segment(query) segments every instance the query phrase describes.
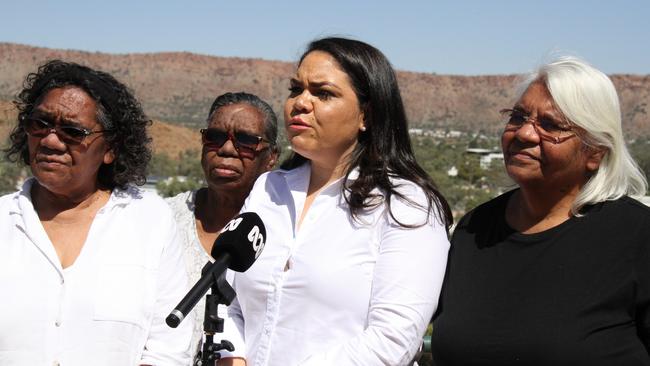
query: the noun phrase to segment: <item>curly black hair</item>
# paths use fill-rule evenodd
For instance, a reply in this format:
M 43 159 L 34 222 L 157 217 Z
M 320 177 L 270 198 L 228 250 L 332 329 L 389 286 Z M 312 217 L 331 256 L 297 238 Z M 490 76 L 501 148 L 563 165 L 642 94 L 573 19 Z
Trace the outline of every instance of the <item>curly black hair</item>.
M 104 129 L 110 131 L 104 134 L 106 142 L 116 157 L 111 164 L 103 164 L 98 170 L 98 181 L 101 185 L 111 189 L 117 187 L 123 189 L 129 184 L 143 185 L 146 181 L 146 167 L 151 158 L 150 141 L 146 128 L 152 123 L 144 113 L 140 104 L 126 86 L 107 73 L 71 62 L 52 60 L 40 66 L 37 72 L 28 74 L 24 82 L 22 91 L 18 94 L 14 104 L 19 111 L 17 124 L 13 129 L 10 136 L 11 146 L 4 150 L 7 159 L 14 162 L 20 160 L 29 166 L 29 154 L 26 134 L 20 122 L 29 116 L 42 99 L 50 90 L 68 86 L 78 87 L 86 92 L 97 103 L 97 120 Z

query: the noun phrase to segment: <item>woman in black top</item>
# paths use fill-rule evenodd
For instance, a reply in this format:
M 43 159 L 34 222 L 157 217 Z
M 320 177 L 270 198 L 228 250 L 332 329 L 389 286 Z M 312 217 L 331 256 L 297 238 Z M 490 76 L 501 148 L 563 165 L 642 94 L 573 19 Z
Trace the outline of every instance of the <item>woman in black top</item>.
M 576 58 L 562 58 L 541 68 L 529 78 L 526 89 L 512 109 L 504 110 L 507 120 L 501 139 L 506 171 L 520 187 L 478 207 L 463 218 L 454 233 L 440 307 L 433 324 L 433 353 L 436 366 L 462 365 L 650 365 L 650 209 L 627 196 L 645 194 L 648 184 L 626 149 L 621 130 L 620 107 L 614 86 L 606 75 Z

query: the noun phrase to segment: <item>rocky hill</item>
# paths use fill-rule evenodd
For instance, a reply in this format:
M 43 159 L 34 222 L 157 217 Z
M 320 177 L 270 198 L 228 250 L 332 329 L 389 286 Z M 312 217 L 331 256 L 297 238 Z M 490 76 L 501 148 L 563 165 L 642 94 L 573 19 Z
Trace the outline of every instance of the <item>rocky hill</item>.
M 49 59 L 58 58 L 80 62 L 111 73 L 131 87 L 142 102 L 149 117 L 195 128 L 203 123 L 212 100 L 218 95 L 227 91 L 247 91 L 258 95 L 272 104 L 276 112 L 281 112 L 283 102 L 287 95 L 288 77 L 293 73 L 294 65 L 290 63 L 257 59 L 226 58 L 183 53 L 129 54 L 111 54 L 49 49 L 0 42 L 0 100 L 11 100 L 20 89 L 22 81 L 27 73 L 35 70 L 38 65 Z M 454 76 L 407 72 L 398 72 L 398 78 L 412 127 L 446 127 L 459 130 L 472 131 L 482 130 L 492 133 L 501 130 L 498 110 L 511 105 L 513 101 L 513 90 L 517 80 L 516 75 L 474 76 Z M 650 102 L 650 75 L 612 75 L 620 95 L 624 119 L 624 128 L 628 137 L 650 136 L 650 116 L 648 110 Z

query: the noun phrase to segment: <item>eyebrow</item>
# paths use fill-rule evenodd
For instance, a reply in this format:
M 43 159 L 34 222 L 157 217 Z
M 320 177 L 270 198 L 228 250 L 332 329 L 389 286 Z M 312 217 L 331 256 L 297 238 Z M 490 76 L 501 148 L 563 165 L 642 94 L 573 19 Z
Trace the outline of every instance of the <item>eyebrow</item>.
M 328 86 L 333 87 L 337 89 L 341 88 L 336 84 L 332 82 L 326 81 L 314 81 L 309 83 L 309 87 L 319 87 Z M 290 81 L 291 84 L 303 85 L 302 81 L 299 80 L 295 78 L 291 78 Z
M 512 111 L 518 112 L 526 114 L 529 114 L 529 112 L 519 104 L 515 104 L 512 108 Z
M 233 133 L 245 133 L 251 135 L 264 137 L 265 136 L 265 132 L 264 131 L 259 133 L 250 129 L 246 128 L 243 128 L 237 127 L 232 129 Z M 220 127 L 208 127 L 205 129 L 214 130 L 218 130 L 218 131 L 227 133 L 230 132 L 228 129 L 224 129 Z
M 57 117 L 54 113 L 35 107 L 32 112 L 32 115 L 38 117 L 47 117 L 53 119 Z M 60 121 L 63 124 L 78 126 L 82 126 L 81 122 L 66 118 L 61 118 Z
M 563 115 L 558 111 L 554 109 L 550 110 L 552 111 L 545 111 L 545 112 L 541 114 L 541 117 L 549 118 L 562 122 L 562 117 Z M 520 104 L 515 104 L 512 109 L 514 111 L 526 114 L 530 114 L 531 113 Z

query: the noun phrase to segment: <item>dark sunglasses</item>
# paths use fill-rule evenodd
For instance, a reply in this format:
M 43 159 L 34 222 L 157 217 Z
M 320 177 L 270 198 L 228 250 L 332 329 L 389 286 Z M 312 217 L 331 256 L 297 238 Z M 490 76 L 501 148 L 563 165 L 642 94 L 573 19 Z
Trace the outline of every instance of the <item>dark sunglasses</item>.
M 260 143 L 265 142 L 271 144 L 271 142 L 263 137 L 241 132 L 230 133 L 216 128 L 209 128 L 207 129 L 201 129 L 200 131 L 202 135 L 202 142 L 206 147 L 215 148 L 221 148 L 229 139 L 233 144 L 241 158 L 254 158 L 258 152 L 257 149 Z
M 60 140 L 66 144 L 75 145 L 79 144 L 88 136 L 99 133 L 109 132 L 111 130 L 105 130 L 95 131 L 82 127 L 70 125 L 59 125 L 49 121 L 34 117 L 28 117 L 22 120 L 22 126 L 25 132 L 30 136 L 42 138 L 53 132 L 57 135 Z

